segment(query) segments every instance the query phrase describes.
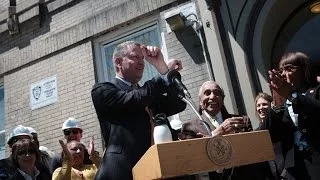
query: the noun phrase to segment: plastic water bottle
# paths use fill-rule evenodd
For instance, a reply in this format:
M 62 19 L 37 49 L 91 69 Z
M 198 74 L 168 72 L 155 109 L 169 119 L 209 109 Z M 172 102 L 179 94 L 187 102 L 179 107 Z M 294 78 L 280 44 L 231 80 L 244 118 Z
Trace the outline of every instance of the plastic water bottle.
M 161 113 L 162 114 L 158 114 L 153 118 L 155 122 L 154 133 L 153 131 L 154 143 L 156 144 L 165 143 L 163 142 L 168 142 L 172 141 L 172 135 L 170 130 L 167 124 L 169 122 L 165 114 Z

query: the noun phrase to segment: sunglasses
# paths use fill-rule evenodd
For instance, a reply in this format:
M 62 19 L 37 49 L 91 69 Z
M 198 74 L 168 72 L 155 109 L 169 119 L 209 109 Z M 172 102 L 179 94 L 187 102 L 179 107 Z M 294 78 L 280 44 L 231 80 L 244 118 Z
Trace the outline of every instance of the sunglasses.
M 71 132 L 73 134 L 77 134 L 83 132 L 79 129 L 67 129 L 63 130 L 64 135 L 67 136 L 71 135 Z
M 22 150 L 17 153 L 18 156 L 25 155 L 25 157 L 28 153 L 29 155 L 32 154 L 36 154 L 37 152 L 37 150 L 35 149 L 29 149 L 27 150 Z

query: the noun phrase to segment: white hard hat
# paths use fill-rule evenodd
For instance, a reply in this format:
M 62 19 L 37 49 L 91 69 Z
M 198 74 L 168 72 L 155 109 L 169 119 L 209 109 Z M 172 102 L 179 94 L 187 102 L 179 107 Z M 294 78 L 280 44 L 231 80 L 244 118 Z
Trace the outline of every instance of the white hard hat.
M 31 134 L 34 133 L 36 134 L 37 133 L 34 128 L 30 127 L 25 127 L 27 128 L 28 128 L 28 129 Z
M 177 130 L 182 128 L 182 121 L 181 121 L 177 119 L 174 119 L 170 121 L 170 126 L 175 130 Z
M 22 136 L 25 135 L 30 137 L 31 140 L 33 136 L 32 137 L 31 133 L 27 127 L 20 125 L 19 125 L 13 129 L 8 138 L 7 144 L 9 144 L 9 145 L 13 143 L 14 142 L 12 142 L 14 138 L 18 136 Z
M 62 130 L 73 128 L 81 129 L 82 130 L 81 124 L 80 121 L 79 121 L 76 119 L 72 117 L 69 118 L 63 123 Z

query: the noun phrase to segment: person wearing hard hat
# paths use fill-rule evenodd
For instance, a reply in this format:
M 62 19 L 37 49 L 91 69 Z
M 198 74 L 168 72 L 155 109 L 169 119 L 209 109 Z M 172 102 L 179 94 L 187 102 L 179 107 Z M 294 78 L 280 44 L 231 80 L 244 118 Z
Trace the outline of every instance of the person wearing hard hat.
M 10 134 L 8 138 L 7 143 L 11 149 L 12 147 L 12 145 L 16 142 L 21 139 L 30 139 L 32 140 L 33 138 L 31 134 L 31 133 L 27 127 L 20 125 L 19 125 L 15 127 Z
M 36 145 L 39 145 L 38 138 L 37 140 L 36 136 L 33 136 L 32 133 L 36 133 L 34 129 L 29 127 L 26 127 L 22 125 L 19 125 L 15 127 L 9 135 L 7 141 L 7 143 L 10 148 L 18 141 L 24 139 L 29 139 L 35 142 Z M 9 157 L 5 159 L 2 159 L 0 162 L 0 180 L 5 179 L 6 179 L 13 174 L 16 169 L 16 168 L 12 162 L 11 158 Z M 51 163 L 46 163 L 41 160 L 40 161 L 39 168 L 41 170 L 49 172 L 49 164 Z
M 80 141 L 82 138 L 82 134 L 83 130 L 80 121 L 72 117 L 70 117 L 64 122 L 62 126 L 62 130 L 65 138 L 68 144 L 69 141 L 75 141 L 80 142 Z M 51 163 L 50 171 L 52 173 L 58 168 L 62 166 L 62 161 L 61 154 L 57 154 L 53 156 Z M 85 146 L 82 143 L 84 150 L 84 158 L 83 163 L 86 164 L 92 164 L 92 162 L 89 158 L 89 155 L 87 150 Z M 95 153 L 99 153 L 97 152 L 95 151 Z
M 21 139 L 28 139 L 32 140 L 32 136 L 28 129 L 28 128 L 25 127 L 21 125 L 19 125 L 15 127 L 9 135 L 7 141 L 7 143 L 10 149 L 11 149 L 14 143 Z M 15 172 L 16 168 L 12 161 L 11 157 L 10 157 L 0 160 L 0 180 L 7 179 Z
M 83 132 L 81 124 L 78 120 L 72 117 L 70 117 L 63 123 L 62 130 L 64 134 L 66 140 L 69 141 L 74 140 L 80 142 L 80 141 L 82 137 L 82 132 Z
M 15 170 L 13 174 L 7 179 L 9 180 L 51 180 L 52 176 L 47 169 L 44 169 L 43 166 L 39 161 L 40 155 L 41 157 L 38 147 L 34 141 L 27 138 L 23 139 L 20 139 L 12 145 L 11 153 L 10 157 L 12 161 L 15 166 Z

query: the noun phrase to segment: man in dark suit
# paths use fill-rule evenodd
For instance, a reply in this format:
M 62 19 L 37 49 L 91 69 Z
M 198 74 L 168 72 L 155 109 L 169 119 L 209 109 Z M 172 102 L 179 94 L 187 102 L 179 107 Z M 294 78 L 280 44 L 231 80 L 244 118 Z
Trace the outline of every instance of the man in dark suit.
M 179 70 L 182 68 L 180 60 L 173 60 L 167 65 L 159 48 L 150 46 L 145 46 L 132 41 L 121 43 L 116 48 L 113 55 L 113 59 L 116 71 L 116 77 L 111 82 L 99 83 L 94 85 L 92 91 L 92 98 L 97 113 L 106 147 L 106 151 L 97 174 L 96 179 L 111 180 L 123 180 L 132 179 L 132 169 L 137 162 L 151 145 L 151 139 L 152 131 L 150 119 L 150 115 L 160 113 L 164 113 L 168 116 L 181 112 L 185 109 L 186 104 L 178 99 L 165 79 L 167 72 L 174 69 Z M 143 86 L 139 87 L 138 82 L 141 80 L 144 68 L 144 59 L 149 63 L 154 66 L 161 75 L 146 82 Z
M 224 93 L 222 89 L 216 82 L 212 81 L 205 81 L 202 85 L 199 91 L 199 111 L 202 115 L 203 122 L 198 119 L 191 120 L 183 124 L 182 129 L 180 134 L 180 138 L 183 139 L 197 138 L 203 136 L 213 136 L 222 135 L 241 132 L 252 131 L 252 127 L 250 121 L 248 117 L 239 115 L 229 114 L 223 104 L 224 97 L 225 97 Z M 210 180 L 223 179 L 229 179 L 230 177 L 233 179 L 238 179 L 261 180 L 265 179 L 266 174 L 261 167 L 265 164 L 254 164 L 245 166 L 237 167 L 233 169 L 227 169 L 222 172 L 209 172 Z
M 229 114 L 223 105 L 223 101 L 225 96 L 223 91 L 221 87 L 217 83 L 213 81 L 206 81 L 201 85 L 199 92 L 199 112 L 202 116 L 204 123 L 197 119 L 191 121 L 184 124 L 184 127 L 191 125 L 195 127 L 200 126 L 193 130 L 194 131 L 199 134 L 207 135 L 221 135 L 233 133 L 245 130 L 252 130 L 252 128 L 248 117 L 244 116 L 236 115 Z M 207 130 L 207 128 L 210 132 L 210 134 Z

